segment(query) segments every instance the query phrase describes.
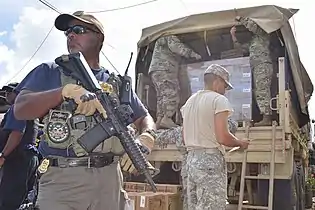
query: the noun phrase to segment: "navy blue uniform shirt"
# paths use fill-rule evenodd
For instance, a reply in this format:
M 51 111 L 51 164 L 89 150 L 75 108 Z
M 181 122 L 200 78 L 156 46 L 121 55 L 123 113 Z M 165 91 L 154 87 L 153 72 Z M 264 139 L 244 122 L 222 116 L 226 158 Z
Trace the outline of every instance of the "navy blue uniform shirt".
M 56 89 L 61 87 L 61 74 L 59 69 L 60 67 L 54 63 L 43 63 L 31 71 L 24 79 L 21 83 L 23 86 L 17 88 L 19 91 L 24 89 L 35 92 L 39 92 L 51 90 Z M 72 149 L 66 150 L 59 149 L 53 148 L 48 147 L 47 142 L 41 140 L 39 147 L 39 152 L 44 156 L 50 155 L 67 157 L 68 156 L 75 156 L 75 155 Z M 131 107 L 134 113 L 134 121 L 141 117 L 145 116 L 148 112 L 140 100 L 137 96 L 133 90 L 132 92 L 131 103 Z M 109 74 L 107 70 L 99 70 L 101 71 L 92 70 L 98 81 L 106 82 L 109 77 Z
M 19 147 L 26 149 L 34 149 L 35 142 L 34 133 L 34 126 L 32 122 L 22 121 L 24 120 L 18 120 L 15 118 L 13 108 L 14 110 L 14 105 L 12 105 L 9 109 L 6 114 L 6 119 L 4 124 L 3 129 L 11 131 L 18 131 L 24 134 L 19 145 Z
M 0 128 L 3 128 L 5 122 L 8 114 L 8 110 L 4 115 L 2 120 L 0 124 Z
M 6 114 L 6 120 L 4 125 L 4 129 L 7 129 L 13 131 L 18 131 L 22 133 L 26 132 L 25 131 L 26 125 L 26 121 L 22 120 L 18 120 L 15 118 L 13 110 L 14 106 L 13 104 L 9 109 Z

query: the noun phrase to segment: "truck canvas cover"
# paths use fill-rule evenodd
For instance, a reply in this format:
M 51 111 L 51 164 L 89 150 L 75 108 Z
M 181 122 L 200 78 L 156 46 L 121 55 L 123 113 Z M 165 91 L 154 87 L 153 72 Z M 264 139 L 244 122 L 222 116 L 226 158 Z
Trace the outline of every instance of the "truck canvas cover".
M 306 116 L 308 113 L 307 104 L 313 92 L 313 85 L 308 74 L 300 60 L 297 45 L 290 25 L 289 20 L 294 14 L 298 12 L 298 9 L 287 9 L 272 5 L 268 5 L 264 6 L 260 6 L 213 12 L 191 15 L 166 22 L 146 28 L 142 30 L 142 35 L 138 43 L 139 53 L 141 48 L 148 46 L 152 42 L 153 42 L 158 38 L 165 35 L 172 35 L 213 30 L 229 28 L 236 24 L 235 17 L 238 16 L 249 17 L 254 21 L 264 30 L 268 33 L 271 33 L 280 30 L 289 58 L 292 71 L 293 79 L 296 89 L 301 110 Z

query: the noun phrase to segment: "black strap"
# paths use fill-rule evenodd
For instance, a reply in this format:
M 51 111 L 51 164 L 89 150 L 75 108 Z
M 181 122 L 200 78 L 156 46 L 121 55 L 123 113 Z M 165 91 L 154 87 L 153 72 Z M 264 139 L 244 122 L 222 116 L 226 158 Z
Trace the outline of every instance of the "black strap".
M 50 166 L 63 168 L 72 167 L 78 167 L 82 166 L 84 167 L 99 168 L 104 167 L 111 164 L 114 160 L 114 156 L 107 156 L 103 157 L 99 157 L 83 158 L 66 158 L 62 159 L 56 158 L 50 158 Z

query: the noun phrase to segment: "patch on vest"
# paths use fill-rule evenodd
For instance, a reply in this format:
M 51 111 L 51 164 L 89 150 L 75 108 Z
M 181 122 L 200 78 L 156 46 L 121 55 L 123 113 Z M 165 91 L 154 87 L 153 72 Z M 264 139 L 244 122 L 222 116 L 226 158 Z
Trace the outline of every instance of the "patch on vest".
M 38 166 L 38 171 L 42 174 L 43 174 L 48 170 L 49 164 L 50 163 L 49 159 L 45 159 L 47 158 L 43 159 L 39 167 Z
M 111 85 L 113 89 L 113 91 L 118 97 L 120 94 L 120 88 L 122 84 L 122 83 L 119 77 L 117 76 L 113 73 L 112 72 L 109 76 L 108 81 L 107 79 L 106 83 Z
M 100 85 L 103 91 L 109 94 L 112 94 L 114 91 L 114 89 L 112 85 L 108 83 L 104 82 L 99 82 Z
M 116 104 L 119 105 L 119 95 L 117 94 L 119 90 L 117 84 L 118 84 L 117 80 L 110 78 L 114 76 L 112 74 L 111 77 L 108 79 L 111 81 L 103 82 L 99 82 L 100 85 L 102 89 L 105 93 L 107 93 L 110 98 L 111 101 Z M 109 83 L 110 82 L 112 83 Z
M 59 149 L 65 150 L 72 149 L 78 157 L 84 156 L 88 154 L 78 143 L 77 140 L 88 131 L 96 126 L 98 122 L 96 120 L 93 116 L 76 115 L 70 112 L 67 112 L 68 108 L 68 102 L 63 101 L 63 103 L 54 110 L 52 110 L 44 117 L 45 131 L 45 140 L 48 144 L 49 147 Z M 119 104 L 119 91 L 121 83 L 120 78 L 114 74 L 110 74 L 108 80 L 105 82 L 98 82 L 101 86 L 103 91 L 110 96 L 111 102 Z M 120 154 L 125 152 L 118 138 L 110 138 L 99 144 L 96 149 L 93 150 L 93 152 L 105 153 L 114 153 Z M 63 87 L 67 84 L 77 84 L 78 81 L 71 77 L 67 75 L 61 70 L 61 83 Z
M 57 110 L 51 110 L 50 113 L 49 120 L 47 126 L 47 134 L 50 140 L 54 143 L 59 144 L 57 143 L 62 143 L 68 140 L 70 136 L 70 128 L 67 122 L 71 117 L 72 116 L 70 112 L 63 111 Z

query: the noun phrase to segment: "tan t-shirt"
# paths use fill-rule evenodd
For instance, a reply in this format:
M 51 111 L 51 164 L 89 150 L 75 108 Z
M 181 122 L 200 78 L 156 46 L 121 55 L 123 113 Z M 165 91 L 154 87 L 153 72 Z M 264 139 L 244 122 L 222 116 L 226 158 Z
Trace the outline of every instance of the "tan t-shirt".
M 220 112 L 228 111 L 230 115 L 234 112 L 227 98 L 224 96 L 215 92 L 207 90 L 201 90 L 191 96 L 186 102 L 181 109 L 181 111 L 183 118 L 183 133 L 185 144 L 188 150 L 202 148 L 218 148 L 223 154 L 225 151 L 223 145 L 220 145 L 217 140 L 215 135 L 214 124 L 214 115 Z

